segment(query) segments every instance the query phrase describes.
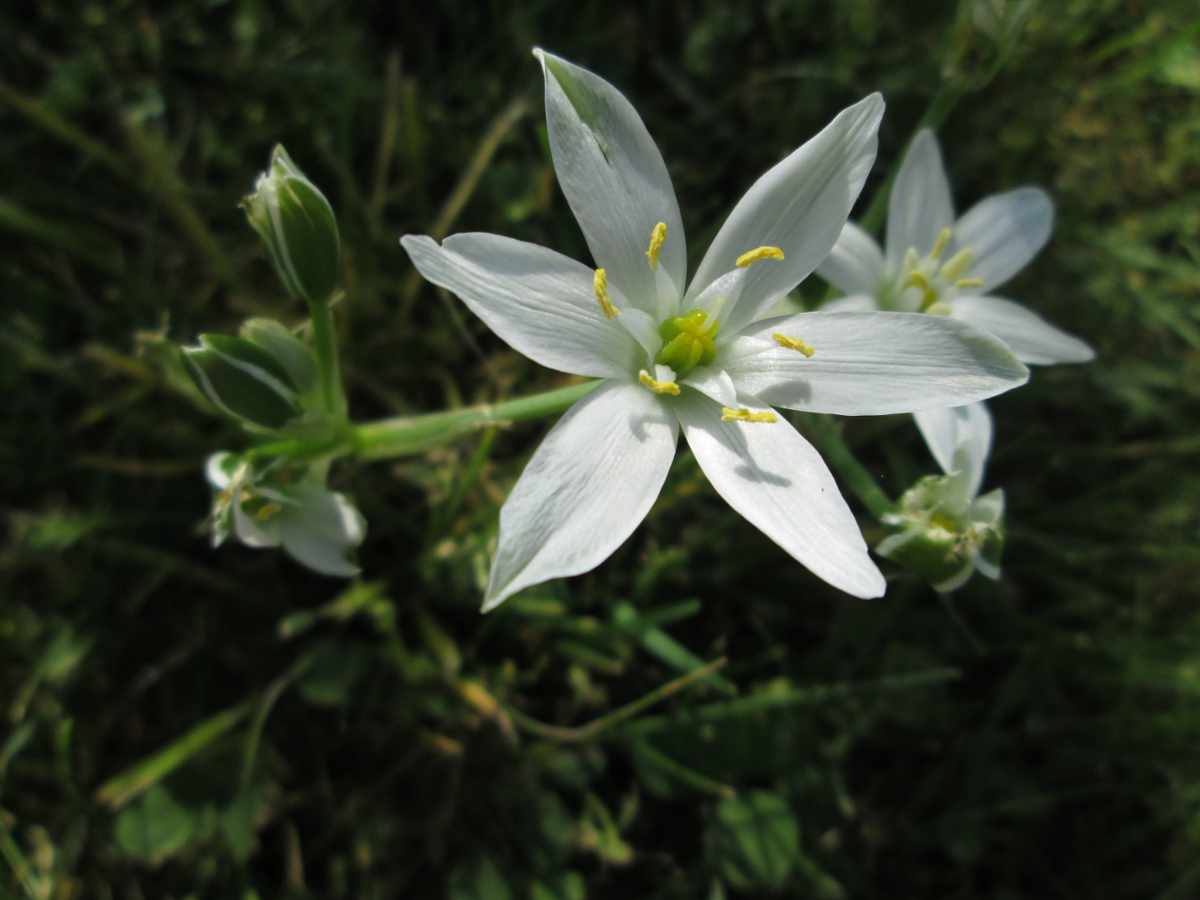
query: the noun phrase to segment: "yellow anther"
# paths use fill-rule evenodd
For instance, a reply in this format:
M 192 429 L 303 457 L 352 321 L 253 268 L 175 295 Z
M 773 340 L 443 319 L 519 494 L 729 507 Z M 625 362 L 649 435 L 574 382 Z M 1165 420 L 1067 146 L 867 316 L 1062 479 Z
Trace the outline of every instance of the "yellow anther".
M 654 227 L 652 233 L 649 248 L 646 254 L 648 258 L 651 269 L 656 271 L 658 269 L 660 250 L 665 240 L 667 232 L 667 227 L 665 223 L 661 222 Z
M 267 503 L 256 512 L 255 516 L 258 520 L 263 521 L 278 513 L 282 508 L 280 504 L 276 503 Z
M 813 357 L 815 349 L 807 345 L 803 340 L 779 333 L 774 333 L 771 337 L 782 347 L 796 351 L 802 354 L 807 358 Z
M 737 421 L 751 423 L 776 423 L 779 417 L 773 412 L 756 412 L 745 408 L 733 409 L 723 406 L 721 421 Z
M 639 379 L 640 383 L 657 394 L 664 394 L 679 395 L 680 389 L 677 383 L 671 381 L 663 382 L 658 381 L 651 377 L 649 373 L 644 369 L 639 372 Z
M 607 319 L 611 319 L 621 314 L 619 312 L 612 303 L 607 291 L 607 286 L 606 269 L 600 268 L 596 270 L 594 278 L 594 290 L 598 302 Z
M 745 268 L 757 261 L 764 259 L 769 259 L 784 260 L 785 256 L 783 252 L 780 248 L 771 246 L 761 246 L 739 256 L 736 261 L 736 266 L 740 268 Z
M 949 240 L 952 233 L 950 228 L 943 228 L 939 234 L 934 246 L 930 253 L 931 259 L 938 259 Z
M 983 279 L 979 278 L 961 278 L 954 283 L 957 288 L 967 288 L 980 287 L 984 284 Z
M 941 267 L 941 275 L 949 281 L 956 281 L 964 276 L 974 261 L 975 256 L 972 250 L 965 248 L 957 253 Z
M 917 287 L 926 292 L 931 291 L 931 286 L 929 280 L 920 270 L 915 269 L 909 272 L 908 282 L 906 283 L 905 287 Z

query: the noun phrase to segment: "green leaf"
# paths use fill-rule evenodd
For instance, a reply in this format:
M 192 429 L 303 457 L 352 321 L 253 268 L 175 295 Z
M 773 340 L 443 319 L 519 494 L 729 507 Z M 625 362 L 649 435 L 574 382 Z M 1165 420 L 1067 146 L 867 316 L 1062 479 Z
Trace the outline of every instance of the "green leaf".
M 329 640 L 315 645 L 313 663 L 296 682 L 296 688 L 301 697 L 314 705 L 332 707 L 345 705 L 356 682 L 366 671 L 376 654 L 372 646 L 363 642 L 349 642 Z
M 450 874 L 448 896 L 449 900 L 510 900 L 511 891 L 499 867 L 490 856 L 480 855 L 456 866 Z
M 722 801 L 717 807 L 707 830 L 707 850 L 709 862 L 725 882 L 733 887 L 744 890 L 782 887 L 801 859 L 799 825 L 783 798 L 772 792 L 759 790 L 736 799 Z
M 200 816 L 178 803 L 162 785 L 155 785 L 144 793 L 117 816 L 115 830 L 117 842 L 123 851 L 139 860 L 155 866 L 185 847 L 200 827 Z

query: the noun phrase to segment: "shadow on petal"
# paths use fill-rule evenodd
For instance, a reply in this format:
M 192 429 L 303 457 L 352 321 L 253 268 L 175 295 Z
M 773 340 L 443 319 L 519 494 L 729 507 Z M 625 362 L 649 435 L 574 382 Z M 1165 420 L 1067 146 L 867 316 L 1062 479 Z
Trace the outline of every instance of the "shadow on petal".
M 780 487 L 789 487 L 792 483 L 791 479 L 772 473 L 765 472 L 756 467 L 752 468 L 749 466 L 739 466 L 734 469 L 735 474 L 749 481 L 769 484 Z

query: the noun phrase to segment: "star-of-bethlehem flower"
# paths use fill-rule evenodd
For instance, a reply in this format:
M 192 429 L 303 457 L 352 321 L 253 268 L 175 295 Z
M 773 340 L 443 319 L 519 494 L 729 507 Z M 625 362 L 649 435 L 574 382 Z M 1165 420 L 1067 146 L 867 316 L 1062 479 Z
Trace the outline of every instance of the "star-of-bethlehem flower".
M 758 321 L 760 317 L 813 270 L 833 246 L 874 160 L 883 101 L 877 93 L 843 111 L 825 129 L 761 177 L 738 203 L 713 241 L 690 284 L 686 285 L 686 253 L 680 213 L 665 164 L 630 102 L 602 78 L 547 53 L 535 51 L 543 66 L 549 135 L 557 177 L 599 267 L 595 270 L 546 248 L 487 233 L 456 234 L 439 245 L 427 236 L 406 236 L 401 241 L 423 277 L 457 294 L 498 336 L 522 354 L 554 370 L 607 379 L 568 410 L 539 446 L 501 510 L 499 538 L 483 606 L 485 612 L 525 586 L 590 570 L 614 552 L 648 513 L 666 478 L 681 430 L 708 479 L 731 506 L 818 576 L 853 596 L 880 596 L 885 588 L 852 516 L 821 457 L 771 406 L 850 415 L 890 413 L 973 402 L 1023 383 L 1029 374 L 1000 341 L 951 318 L 897 313 L 815 312 Z
M 1047 242 L 1053 225 L 1053 204 L 1048 194 L 1038 187 L 1024 187 L 983 199 L 956 221 L 950 187 L 937 140 L 932 130 L 924 129 L 915 136 L 902 162 L 890 195 L 885 254 L 868 233 L 848 221 L 830 254 L 815 271 L 847 295 L 825 304 L 823 310 L 890 310 L 933 313 L 963 321 L 1001 338 L 1025 364 L 1083 363 L 1095 357 L 1088 344 L 1054 326 L 1023 305 L 987 294 L 1024 268 Z M 956 414 L 948 409 L 929 409 L 914 417 L 938 461 L 953 459 L 954 445 L 935 447 L 937 436 L 954 434 Z
M 206 463 L 206 475 L 215 492 L 209 524 L 213 547 L 219 546 L 232 534 L 247 547 L 262 548 L 280 546 L 299 563 L 315 571 L 332 576 L 353 577 L 361 570 L 346 559 L 347 552 L 361 544 L 366 534 L 366 522 L 345 495 L 305 481 L 309 476 L 302 467 L 289 468 L 279 462 L 255 462 L 227 452 L 213 454 Z
M 1004 541 L 1004 491 L 998 488 L 980 498 L 978 494 L 991 445 L 993 428 L 990 413 L 982 402 L 950 410 L 938 420 L 939 429 L 927 434 L 930 446 L 946 475 L 923 478 L 903 495 L 894 512 L 884 516 L 884 522 L 900 529 L 876 546 L 876 553 L 893 559 L 924 577 L 938 591 L 948 593 L 965 584 L 976 570 L 994 580 L 1000 577 L 999 561 Z

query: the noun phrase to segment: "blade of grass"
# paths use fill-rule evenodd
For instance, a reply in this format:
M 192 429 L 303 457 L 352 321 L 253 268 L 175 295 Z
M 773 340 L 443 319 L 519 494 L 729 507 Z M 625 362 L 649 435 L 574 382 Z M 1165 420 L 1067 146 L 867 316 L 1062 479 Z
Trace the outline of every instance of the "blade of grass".
M 250 699 L 202 721 L 179 738 L 129 769 L 104 783 L 94 794 L 95 801 L 113 811 L 118 810 L 241 723 L 260 702 L 255 699 Z

